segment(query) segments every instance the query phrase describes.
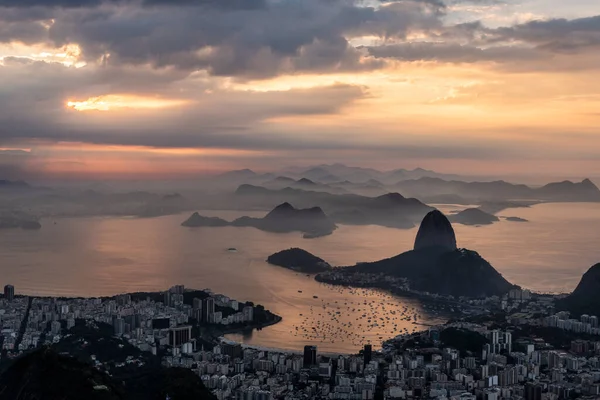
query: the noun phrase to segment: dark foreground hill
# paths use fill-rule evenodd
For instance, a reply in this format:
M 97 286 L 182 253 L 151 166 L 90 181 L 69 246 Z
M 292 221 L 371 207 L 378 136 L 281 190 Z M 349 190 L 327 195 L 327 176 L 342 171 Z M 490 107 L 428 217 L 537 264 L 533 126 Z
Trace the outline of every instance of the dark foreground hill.
M 568 296 L 557 303 L 557 309 L 566 310 L 571 312 L 572 316 L 576 318 L 583 314 L 596 315 L 600 315 L 600 262 L 590 268 L 582 277 L 580 282 L 574 291 Z
M 448 250 L 441 247 L 433 247 L 425 249 L 409 251 L 391 258 L 370 263 L 363 263 L 351 268 L 348 272 L 381 273 L 390 276 L 402 277 L 409 280 L 411 289 L 443 295 L 461 296 L 478 298 L 504 294 L 514 287 L 482 257 L 477 252 L 465 249 Z
M 43 348 L 16 360 L 0 378 L 0 400 L 32 400 L 45 399 L 52 400 L 57 399 L 123 400 L 127 399 L 123 385 L 115 381 L 108 375 L 87 364 L 81 362 L 71 357 L 60 355 L 56 352 L 48 348 Z
M 112 327 L 102 324 L 97 328 L 86 326 L 79 319 L 76 326 L 70 330 L 71 335 L 51 347 L 39 349 L 16 360 L 0 375 L 0 400 L 77 400 L 81 399 L 100 400 L 163 400 L 169 396 L 171 400 L 214 400 L 215 398 L 203 384 L 199 376 L 188 369 L 163 367 L 160 363 L 160 359 L 148 352 L 142 352 L 128 343 L 112 336 Z M 91 365 L 92 355 L 105 366 L 98 369 Z M 140 362 L 132 364 L 125 362 L 128 357 L 132 357 Z
M 317 280 L 335 284 L 363 284 L 364 280 L 360 282 L 355 280 L 363 279 L 362 274 L 366 274 L 407 279 L 411 290 L 442 295 L 461 296 L 479 298 L 504 294 L 516 286 L 510 283 L 483 258 L 475 251 L 457 248 L 455 233 L 449 220 L 439 210 L 434 210 L 424 217 L 416 237 L 414 249 L 390 258 L 374 262 L 362 263 L 350 267 L 338 268 L 317 276 Z M 368 280 L 376 285 L 389 286 L 388 280 Z

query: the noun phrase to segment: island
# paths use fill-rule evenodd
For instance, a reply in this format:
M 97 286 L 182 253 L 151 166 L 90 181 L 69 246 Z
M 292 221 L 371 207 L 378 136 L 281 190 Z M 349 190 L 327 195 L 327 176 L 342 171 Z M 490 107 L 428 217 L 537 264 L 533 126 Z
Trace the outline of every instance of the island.
M 514 217 L 505 217 L 506 222 L 507 221 L 514 222 L 530 222 L 526 219 L 522 218 L 512 216 Z
M 499 221 L 499 218 L 492 214 L 486 212 L 479 208 L 469 208 L 450 216 L 449 220 L 454 223 L 459 223 L 465 225 L 488 225 L 493 223 Z
M 8 214 L 0 215 L 0 229 L 14 229 L 18 228 L 26 230 L 38 230 L 42 228 L 42 226 L 38 219 L 32 216 L 22 214 L 18 213 L 10 213 Z
M 331 234 L 337 227 L 333 221 L 326 215 L 320 207 L 315 207 L 304 209 L 296 209 L 290 203 L 284 202 L 276 207 L 263 218 L 255 218 L 247 216 L 241 217 L 231 222 L 219 218 L 202 216 L 197 212 L 194 213 L 185 221 L 181 225 L 185 227 L 221 227 L 225 226 L 246 227 L 253 227 L 265 231 L 279 233 L 287 233 L 297 231 L 304 233 L 304 238 L 310 239 Z
M 293 248 L 281 251 L 271 255 L 267 258 L 267 262 L 273 265 L 279 266 L 299 272 L 310 274 L 319 273 L 331 270 L 332 267 L 322 259 L 313 255 L 305 250 L 298 248 Z

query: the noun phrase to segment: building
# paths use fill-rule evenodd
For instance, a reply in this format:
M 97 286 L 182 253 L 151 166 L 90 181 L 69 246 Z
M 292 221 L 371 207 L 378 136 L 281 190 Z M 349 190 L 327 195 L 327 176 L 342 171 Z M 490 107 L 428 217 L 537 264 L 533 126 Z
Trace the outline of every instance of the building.
M 12 285 L 6 285 L 4 288 L 4 298 L 8 301 L 13 301 L 14 297 L 14 286 Z
M 169 345 L 175 347 L 181 346 L 181 345 L 190 341 L 191 337 L 191 333 L 192 327 L 190 326 L 180 326 L 182 327 L 171 328 L 169 331 Z
M 364 359 L 364 365 L 366 365 L 370 363 L 372 359 L 372 346 L 371 344 L 368 344 L 364 345 L 363 357 Z
M 304 360 L 303 364 L 304 368 L 308 368 L 317 364 L 317 347 L 308 345 L 304 347 Z
M 243 357 L 243 350 L 241 345 L 239 344 L 230 344 L 226 343 L 221 345 L 221 349 L 222 353 L 230 357 L 230 359 L 234 360 L 235 359 L 239 359 Z
M 204 298 L 203 305 L 203 311 L 202 316 L 203 314 L 203 319 L 205 322 L 209 322 L 210 315 L 214 314 L 215 312 L 215 302 L 214 298 L 210 297 L 209 297 L 205 299 Z
M 117 318 L 113 321 L 114 333 L 116 336 L 120 336 L 124 334 L 125 332 L 125 320 L 121 318 Z
M 171 306 L 171 293 L 170 291 L 166 291 L 164 294 L 163 302 L 165 306 Z
M 253 307 L 249 306 L 245 306 L 247 307 L 244 307 L 242 312 L 244 317 L 244 321 L 250 322 L 253 321 L 253 311 L 254 311 Z

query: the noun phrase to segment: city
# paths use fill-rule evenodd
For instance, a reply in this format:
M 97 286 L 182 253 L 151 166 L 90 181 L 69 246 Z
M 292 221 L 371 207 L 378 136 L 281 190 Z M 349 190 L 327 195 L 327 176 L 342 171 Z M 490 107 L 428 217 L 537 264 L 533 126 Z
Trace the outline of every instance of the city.
M 179 284 L 162 293 L 118 295 L 112 298 L 68 299 L 60 298 L 15 296 L 15 288 L 7 284 L 0 304 L 2 356 L 4 362 L 43 346 L 59 346 L 76 333 L 76 326 L 98 329 L 132 347 L 159 359 L 163 366 L 191 369 L 218 400 L 231 399 L 257 400 L 270 399 L 417 399 L 421 398 L 483 400 L 600 398 L 600 329 L 597 316 L 583 315 L 572 319 L 566 312 L 553 313 L 553 296 L 536 294 L 526 290 L 515 289 L 502 298 L 490 298 L 485 301 L 484 312 L 410 334 L 405 334 L 378 344 L 365 344 L 361 351 L 353 355 L 320 354 L 317 346 L 307 344 L 302 352 L 254 348 L 226 340 L 220 335 L 234 327 L 259 327 L 278 322 L 278 318 L 261 308 L 205 291 L 192 291 Z M 143 365 L 143 358 L 131 355 L 120 365 L 93 355 L 89 361 L 102 370 L 127 365 Z

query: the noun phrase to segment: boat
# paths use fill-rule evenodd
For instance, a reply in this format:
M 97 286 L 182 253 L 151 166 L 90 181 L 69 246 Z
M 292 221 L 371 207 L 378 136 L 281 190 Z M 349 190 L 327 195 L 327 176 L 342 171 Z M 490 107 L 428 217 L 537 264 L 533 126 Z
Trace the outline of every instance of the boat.
M 302 293 L 302 290 L 298 290 L 298 293 Z
M 237 252 L 237 249 L 233 247 L 231 247 L 227 249 L 227 251 L 232 252 Z
M 314 299 L 318 299 L 318 296 L 314 295 L 313 297 Z

